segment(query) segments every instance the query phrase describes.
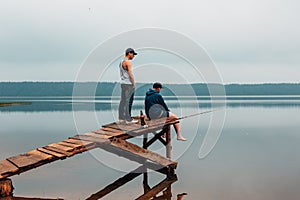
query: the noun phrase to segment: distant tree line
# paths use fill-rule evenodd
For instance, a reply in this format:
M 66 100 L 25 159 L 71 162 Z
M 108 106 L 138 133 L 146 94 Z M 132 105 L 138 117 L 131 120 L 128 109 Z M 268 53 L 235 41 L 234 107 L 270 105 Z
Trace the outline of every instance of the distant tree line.
M 76 96 L 116 96 L 120 95 L 120 88 L 118 83 L 106 82 L 95 83 L 91 82 L 80 83 L 68 82 L 0 82 L 0 96 L 55 96 L 72 96 L 74 87 L 76 85 Z M 208 84 L 201 83 L 197 84 L 165 84 L 162 93 L 167 96 L 208 96 L 213 93 L 210 91 L 222 91 L 224 86 L 227 95 L 300 95 L 300 84 L 296 83 L 282 83 L 274 84 L 276 83 L 254 84 L 229 84 L 225 85 L 215 84 Z M 151 88 L 151 84 L 137 83 L 136 96 L 144 96 L 146 91 Z

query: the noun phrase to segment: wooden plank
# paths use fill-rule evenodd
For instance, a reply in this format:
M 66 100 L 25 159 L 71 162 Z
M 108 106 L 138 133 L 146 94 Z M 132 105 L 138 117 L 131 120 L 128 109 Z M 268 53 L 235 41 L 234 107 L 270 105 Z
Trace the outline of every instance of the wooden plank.
M 140 132 L 148 131 L 151 132 L 154 130 L 164 129 L 164 126 L 172 125 L 180 122 L 177 120 L 173 120 L 171 121 L 166 118 L 162 118 L 160 119 L 151 120 L 147 123 L 148 127 L 146 128 L 142 128 L 134 130 L 133 131 L 137 133 Z
M 92 131 L 92 132 L 100 134 L 104 134 L 104 135 L 113 133 L 115 133 L 107 130 L 99 129 L 97 130 Z
M 103 125 L 102 128 L 103 126 L 102 130 L 113 130 L 111 131 L 121 130 L 122 132 L 122 129 L 117 127 L 122 124 L 112 123 L 108 125 Z
M 110 143 L 110 140 L 106 138 L 102 138 L 94 137 L 86 135 L 77 135 L 69 138 L 74 139 L 78 139 L 86 141 L 93 142 L 99 144 L 103 144 L 107 143 L 106 144 Z
M 87 132 L 89 133 L 85 133 L 84 135 L 91 136 L 97 138 L 104 139 L 108 139 L 112 137 L 110 136 L 100 134 L 98 134 L 91 132 Z
M 163 128 L 163 126 L 150 126 L 152 127 L 142 128 L 141 128 L 137 130 L 134 130 L 127 133 L 132 136 L 137 136 L 142 135 L 146 133 L 150 133 L 155 131 L 162 130 Z
M 178 180 L 176 176 L 175 176 L 171 179 L 166 179 L 162 181 L 147 192 L 136 199 L 136 200 L 140 200 L 151 199 L 151 198 L 156 196 L 159 193 L 168 187 L 173 183 L 177 181 Z
M 129 131 L 135 130 L 140 128 L 141 126 L 138 124 L 133 124 L 129 125 L 123 124 L 113 124 L 108 126 L 107 126 L 102 129 L 105 130 L 110 130 L 114 129 L 128 132 Z
M 113 122 L 108 124 L 102 125 L 102 127 L 106 127 L 117 123 L 115 122 Z
M 79 149 L 74 149 L 74 151 L 70 152 L 68 152 L 62 149 L 57 148 L 53 146 L 45 146 L 47 147 L 43 147 L 46 149 L 57 152 L 58 153 L 63 154 L 69 157 L 73 156 L 73 155 L 81 153 L 93 148 L 96 148 L 92 146 L 88 147 L 90 148 L 84 147 L 83 147 Z
M 62 150 L 66 152 L 72 152 L 74 149 L 75 148 L 63 146 L 56 143 L 52 143 L 54 144 L 49 144 L 48 146 L 54 147 L 58 149 Z
M 164 126 L 165 125 L 153 125 L 149 127 L 143 127 L 139 126 L 139 128 L 129 130 L 124 134 L 117 135 L 114 137 L 123 138 L 121 139 L 126 139 L 138 136 L 143 135 L 147 133 L 156 132 L 154 131 L 162 130 Z
M 124 132 L 120 133 L 122 132 L 118 133 L 116 133 L 108 132 L 104 134 L 100 134 L 97 132 L 91 131 L 96 134 L 109 136 L 109 138 L 121 136 L 126 135 L 126 133 Z
M 106 124 L 101 126 L 103 127 L 107 127 L 115 125 L 123 124 L 123 123 L 111 122 L 113 123 Z M 139 122 L 133 124 L 140 124 L 140 117 L 138 116 L 136 116 L 131 118 L 139 120 L 137 121 Z M 145 118 L 145 121 L 149 121 L 149 119 Z M 127 125 L 127 124 L 124 123 L 125 124 L 123 125 Z M 128 126 L 129 125 L 131 124 L 128 124 Z
M 99 129 L 101 130 L 96 130 L 91 132 L 102 135 L 106 135 L 109 136 L 114 137 L 126 134 L 126 133 L 125 131 L 113 132 L 107 130 Z
M 45 153 L 52 155 L 61 159 L 67 158 L 66 157 L 66 155 L 64 154 L 49 150 L 50 149 L 41 148 L 37 148 L 37 150 L 42 152 Z
M 73 154 L 69 152 L 63 151 L 65 150 L 58 149 L 52 146 L 44 146 L 46 147 L 42 147 L 45 149 L 56 152 L 60 154 L 62 154 L 68 157 L 72 156 Z
M 88 132 L 83 134 L 84 135 L 93 136 L 94 137 L 102 139 L 103 138 L 104 139 L 108 139 L 112 137 L 110 136 L 99 134 L 97 134 L 92 132 Z
M 175 124 L 180 122 L 178 120 L 174 120 L 172 121 L 165 119 L 167 118 L 162 118 L 160 119 L 152 120 L 148 122 L 148 127 L 144 127 L 146 128 L 141 127 L 138 129 L 130 131 L 128 131 L 128 135 L 135 136 L 143 135 L 143 134 L 152 132 L 157 131 L 162 129 L 166 126 Z
M 96 143 L 92 142 L 86 141 L 75 139 L 68 139 L 63 141 L 65 142 L 73 144 L 77 144 L 85 146 L 83 147 L 88 147 L 93 145 Z
M 37 150 L 33 150 L 29 152 L 28 153 L 22 154 L 12 157 L 8 158 L 7 160 L 8 160 L 20 168 L 26 167 L 37 164 L 38 163 L 43 161 L 47 161 L 53 159 L 54 157 L 45 153 L 43 153 Z
M 37 158 L 38 159 L 49 160 L 53 158 L 53 156 L 45 154 L 45 153 L 40 152 L 36 150 L 31 150 L 33 151 L 29 151 L 27 154 Z
M 7 160 L 2 160 L 0 163 L 0 179 L 4 178 L 1 176 L 7 174 L 12 173 L 16 173 L 19 169 L 17 167 Z
M 84 146 L 81 144 L 75 144 L 67 143 L 63 141 L 61 142 L 55 143 L 57 144 L 68 147 L 75 149 L 78 149 Z
M 108 127 L 103 127 L 102 130 L 105 131 L 109 131 L 109 132 L 121 134 L 122 132 L 122 134 L 126 134 L 126 131 L 119 129 Z
M 131 136 L 129 137 L 133 137 L 143 135 L 143 134 L 152 132 L 157 131 L 163 129 L 166 124 L 168 124 L 167 119 L 168 118 L 160 118 L 162 119 L 157 119 L 148 121 L 147 125 L 149 126 L 145 127 L 142 127 L 138 125 L 135 125 L 134 128 L 128 129 L 127 134 Z
M 163 166 L 168 166 L 175 167 L 177 166 L 177 162 L 175 162 L 160 155 L 154 152 L 147 150 L 136 145 L 121 139 L 115 138 L 116 139 L 112 140 L 110 144 L 99 146 L 102 148 L 108 151 L 116 154 L 120 156 L 125 157 L 129 159 L 133 159 L 135 161 L 143 164 L 145 161 L 145 159 L 148 160 L 155 162 Z M 137 159 L 134 158 L 136 157 Z

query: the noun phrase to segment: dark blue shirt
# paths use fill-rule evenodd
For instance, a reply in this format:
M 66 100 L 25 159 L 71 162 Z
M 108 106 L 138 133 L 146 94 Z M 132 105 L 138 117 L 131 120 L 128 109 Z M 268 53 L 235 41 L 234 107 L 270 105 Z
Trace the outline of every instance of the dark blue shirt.
M 163 112 L 168 111 L 169 111 L 169 109 L 166 104 L 162 96 L 157 90 L 149 89 L 149 91 L 147 91 L 145 99 L 145 110 L 146 114 L 149 119 L 159 118 L 159 116 L 161 116 Z

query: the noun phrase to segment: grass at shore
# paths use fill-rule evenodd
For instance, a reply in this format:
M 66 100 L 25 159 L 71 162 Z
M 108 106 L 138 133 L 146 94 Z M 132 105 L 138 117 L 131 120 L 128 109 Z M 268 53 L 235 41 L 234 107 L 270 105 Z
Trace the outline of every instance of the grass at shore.
M 10 106 L 21 105 L 29 105 L 33 103 L 30 102 L 0 102 L 0 107 Z

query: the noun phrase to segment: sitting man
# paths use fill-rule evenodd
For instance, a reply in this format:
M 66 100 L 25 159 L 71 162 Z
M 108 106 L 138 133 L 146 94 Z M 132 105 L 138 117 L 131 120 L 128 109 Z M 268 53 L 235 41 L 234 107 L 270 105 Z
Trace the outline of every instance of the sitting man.
M 157 119 L 161 118 L 166 117 L 170 120 L 174 120 L 178 119 L 176 115 L 171 112 L 170 111 L 165 103 L 163 98 L 161 94 L 160 93 L 162 87 L 162 83 L 154 83 L 152 89 L 149 89 L 146 94 L 145 101 L 145 111 L 147 116 L 150 120 L 153 119 Z M 177 140 L 186 141 L 186 140 L 181 134 L 180 129 L 180 125 L 181 124 L 177 123 L 173 125 L 177 135 Z

